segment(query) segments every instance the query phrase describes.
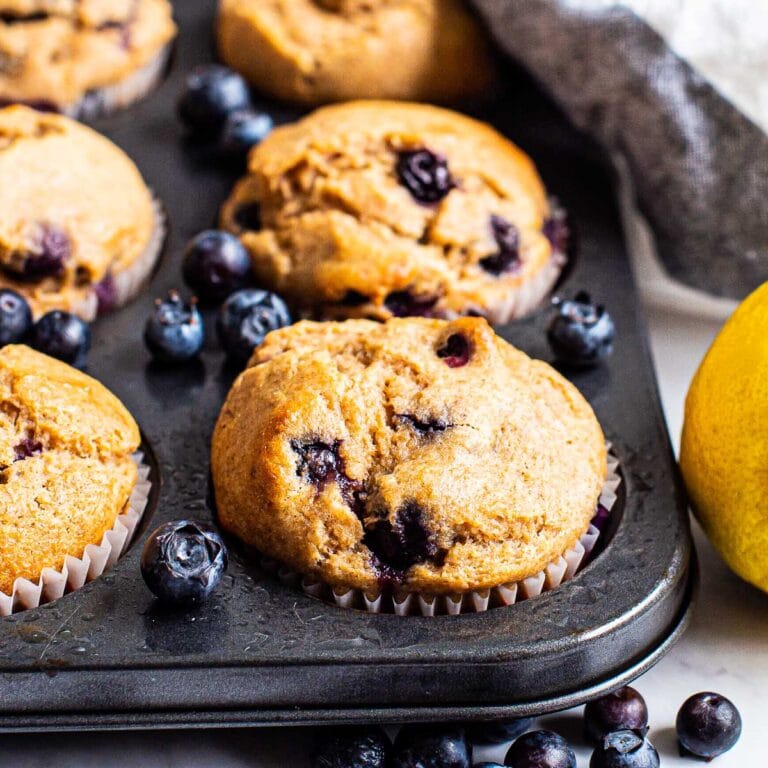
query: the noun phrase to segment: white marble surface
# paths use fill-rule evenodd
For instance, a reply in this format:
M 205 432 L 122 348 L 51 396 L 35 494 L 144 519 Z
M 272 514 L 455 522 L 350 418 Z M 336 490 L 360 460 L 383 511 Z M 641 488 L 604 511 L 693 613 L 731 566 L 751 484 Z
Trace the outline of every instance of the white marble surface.
M 744 735 L 736 748 L 713 764 L 720 768 L 762 768 L 768 761 L 763 741 L 768 725 L 768 706 L 765 701 L 768 690 L 768 597 L 745 585 L 729 573 L 698 531 L 697 542 L 703 569 L 701 597 L 691 629 L 667 657 L 635 684 L 647 698 L 651 714 L 651 737 L 658 748 L 665 768 L 699 765 L 677 757 L 673 728 L 677 708 L 690 693 L 711 688 L 733 699 L 744 718 Z M 308 736 L 304 731 L 264 731 L 192 732 L 32 736 L 4 736 L 0 750 L 0 764 L 20 768 L 258 768 L 306 768 Z M 662 394 L 671 433 L 677 441 L 682 421 L 682 403 L 690 378 L 717 329 L 718 322 L 678 316 L 662 310 L 652 310 L 649 321 Z M 543 719 L 542 725 L 559 730 L 576 744 L 580 743 L 580 711 L 574 711 Z M 588 766 L 589 751 L 578 745 L 579 768 Z M 499 756 L 499 750 L 478 755 L 486 759 Z

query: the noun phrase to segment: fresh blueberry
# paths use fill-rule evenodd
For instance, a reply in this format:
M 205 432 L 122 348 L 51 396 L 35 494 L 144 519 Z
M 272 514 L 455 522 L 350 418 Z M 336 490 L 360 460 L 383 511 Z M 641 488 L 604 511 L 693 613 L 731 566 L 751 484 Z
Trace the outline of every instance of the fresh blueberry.
M 503 722 L 480 722 L 467 725 L 467 736 L 473 744 L 501 744 L 515 740 L 527 731 L 533 722 L 532 718 L 522 718 Z
M 85 366 L 91 343 L 91 333 L 89 325 L 75 315 L 64 311 L 54 310 L 42 316 L 33 327 L 32 334 L 32 346 L 39 351 L 61 360 L 80 369 Z
M 716 693 L 704 692 L 693 695 L 685 701 L 678 713 L 676 724 L 677 733 L 682 753 L 686 753 L 709 760 L 726 752 L 734 746 L 740 737 L 742 728 L 742 721 L 738 710 L 730 700 Z
M 400 731 L 395 739 L 390 768 L 470 768 L 472 761 L 472 746 L 467 740 L 464 730 L 460 727 L 448 726 L 426 726 L 406 725 Z
M 230 114 L 237 111 L 250 109 L 251 99 L 247 83 L 241 76 L 229 68 L 216 64 L 200 66 L 191 71 L 186 77 L 185 86 L 178 103 L 178 113 L 183 122 L 191 129 L 205 133 L 219 132 Z
M 181 520 L 161 525 L 149 535 L 141 555 L 141 573 L 147 585 L 156 597 L 165 602 L 186 605 L 198 604 L 208 598 L 215 589 L 227 567 L 228 558 L 226 547 L 218 533 L 208 525 L 188 520 Z
M 217 320 L 217 331 L 220 342 L 230 358 L 242 362 L 247 361 L 254 349 L 262 343 L 267 333 L 291 324 L 290 314 L 283 300 L 275 294 L 263 290 L 245 289 L 233 293 L 221 307 Z
M 611 693 L 586 705 L 584 712 L 585 737 L 591 744 L 598 744 L 607 734 L 622 730 L 647 730 L 648 722 L 648 711 L 645 701 L 638 691 L 627 686 Z
M 576 768 L 576 758 L 573 750 L 567 742 L 559 735 L 550 731 L 541 730 L 528 733 L 517 739 L 510 748 L 505 759 L 505 765 L 515 768 Z
M 593 366 L 604 360 L 612 353 L 615 331 L 613 320 L 603 306 L 594 304 L 587 293 L 581 292 L 572 300 L 555 300 L 556 312 L 548 327 L 547 338 L 558 361 L 570 366 L 583 368 Z
M 250 109 L 234 111 L 229 114 L 223 126 L 219 142 L 220 151 L 225 155 L 237 158 L 244 157 L 253 147 L 261 142 L 273 129 L 274 123 L 269 114 Z
M 175 291 L 169 291 L 166 300 L 157 299 L 155 309 L 146 322 L 144 333 L 145 344 L 154 358 L 162 362 L 177 362 L 191 359 L 198 355 L 202 347 L 204 339 L 204 330 L 202 318 L 193 300 L 186 304 Z
M 358 727 L 323 729 L 318 733 L 312 758 L 312 768 L 387 768 L 387 762 L 391 746 L 389 739 L 381 729 L 373 727 Z
M 423 204 L 433 204 L 443 200 L 456 185 L 448 166 L 446 158 L 427 149 L 400 151 L 396 164 L 396 172 L 400 183 L 410 192 L 414 199 Z
M 25 298 L 11 289 L 0 289 L 0 346 L 19 343 L 25 340 L 31 329 L 33 324 L 32 312 Z
M 660 764 L 658 753 L 651 743 L 645 736 L 645 729 L 639 731 L 629 730 L 622 730 L 606 735 L 594 751 L 590 760 L 590 768 L 659 768 Z
M 192 239 L 185 250 L 182 267 L 184 280 L 202 299 L 213 301 L 221 301 L 235 291 L 245 287 L 251 276 L 251 266 L 248 252 L 238 238 L 231 234 L 217 230 L 209 230 L 201 233 Z

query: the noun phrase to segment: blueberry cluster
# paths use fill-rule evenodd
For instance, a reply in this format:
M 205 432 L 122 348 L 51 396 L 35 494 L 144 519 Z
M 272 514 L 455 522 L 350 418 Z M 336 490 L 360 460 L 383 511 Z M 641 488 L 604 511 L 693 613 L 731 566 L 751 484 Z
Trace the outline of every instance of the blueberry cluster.
M 34 323 L 31 309 L 25 298 L 11 289 L 0 289 L 0 347 L 8 344 L 27 343 L 39 351 L 62 360 L 67 363 L 79 368 L 85 367 L 91 343 L 91 333 L 88 324 L 75 315 L 68 312 L 57 310 L 44 314 Z
M 178 102 L 178 113 L 181 120 L 196 137 L 213 145 L 221 155 L 241 158 L 270 133 L 273 127 L 273 121 L 269 114 L 254 109 L 248 85 L 239 74 L 222 65 L 206 65 L 195 68 L 187 77 L 184 88 Z
M 562 735 L 546 730 L 529 731 L 532 719 L 521 719 L 505 723 L 435 726 L 404 725 L 392 743 L 380 728 L 368 727 L 322 730 L 317 738 L 312 760 L 312 768 L 472 768 L 473 747 L 512 742 L 502 764 L 489 762 L 474 763 L 476 768 L 577 768 L 575 752 Z M 587 705 L 584 712 L 585 739 L 595 747 L 589 764 L 590 768 L 660 768 L 659 755 L 648 739 L 648 709 L 642 697 L 634 688 L 625 687 Z M 709 760 L 729 750 L 740 737 L 741 723 L 738 712 L 730 701 L 714 693 L 702 693 L 691 697 L 682 707 L 678 716 L 677 729 L 682 753 Z

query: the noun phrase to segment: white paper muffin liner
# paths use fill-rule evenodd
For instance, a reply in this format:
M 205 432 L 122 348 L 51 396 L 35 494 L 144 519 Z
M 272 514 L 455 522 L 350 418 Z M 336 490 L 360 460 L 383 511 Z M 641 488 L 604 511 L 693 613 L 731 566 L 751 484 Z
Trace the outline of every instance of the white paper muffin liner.
M 172 45 L 168 43 L 150 61 L 120 81 L 111 85 L 89 91 L 74 103 L 61 107 L 63 114 L 69 117 L 80 120 L 92 120 L 112 113 L 137 102 L 157 87 L 162 79 L 170 57 Z
M 382 613 L 403 616 L 414 615 L 431 616 L 479 613 L 498 607 L 505 607 L 554 589 L 571 579 L 588 562 L 601 534 L 600 529 L 592 522 L 579 540 L 559 557 L 537 573 L 522 580 L 489 588 L 472 590 L 457 594 L 436 596 L 413 592 L 398 593 L 384 588 L 379 594 L 371 595 L 362 590 L 333 588 L 314 577 L 302 575 L 285 565 L 265 556 L 260 556 L 260 564 L 264 570 L 274 573 L 282 583 L 299 588 L 307 595 L 341 607 L 361 610 L 376 614 Z M 617 500 L 617 491 L 621 481 L 618 469 L 620 463 L 607 444 L 607 476 L 596 506 L 596 518 L 609 518 Z
M 22 577 L 15 580 L 11 595 L 0 592 L 0 616 L 7 616 L 13 613 L 36 608 L 43 604 L 53 601 L 95 579 L 113 567 L 130 543 L 147 506 L 151 485 L 149 478 L 150 468 L 144 461 L 143 453 L 137 452 L 132 457 L 138 468 L 137 480 L 124 510 L 117 518 L 112 529 L 104 533 L 100 544 L 88 544 L 80 556 L 66 555 L 62 569 L 44 568 L 37 583 Z

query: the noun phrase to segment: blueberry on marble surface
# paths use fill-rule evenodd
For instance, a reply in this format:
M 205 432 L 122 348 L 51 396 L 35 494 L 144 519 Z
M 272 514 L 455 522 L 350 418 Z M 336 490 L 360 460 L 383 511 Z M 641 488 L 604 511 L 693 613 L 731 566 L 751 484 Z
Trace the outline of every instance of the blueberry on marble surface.
M 248 252 L 239 239 L 230 233 L 218 230 L 207 230 L 197 235 L 188 243 L 183 257 L 182 272 L 185 281 L 201 299 L 214 302 L 221 301 L 235 291 L 246 287 L 251 278 L 251 264 Z
M 554 299 L 556 311 L 548 327 L 547 336 L 551 348 L 557 360 L 566 365 L 579 368 L 591 367 L 603 361 L 612 353 L 615 334 L 615 328 L 612 318 L 602 305 L 594 304 L 587 292 L 580 292 L 571 300 Z
M 33 322 L 33 316 L 29 305 L 25 298 L 11 289 L 0 289 L 0 346 L 20 343 L 26 340 L 32 328 Z
M 543 730 L 529 732 L 517 739 L 510 748 L 505 759 L 505 765 L 515 768 L 576 768 L 576 758 L 573 750 L 566 740 L 554 732 Z
M 389 738 L 380 728 L 372 726 L 320 729 L 317 733 L 311 762 L 312 768 L 387 768 L 391 744 Z
M 406 725 L 399 732 L 394 743 L 390 768 L 470 768 L 472 764 L 472 745 L 468 742 L 464 729 L 456 726 Z
M 713 692 L 704 692 L 693 695 L 685 701 L 678 713 L 676 723 L 677 734 L 682 753 L 691 755 L 708 760 L 715 758 L 730 750 L 740 738 L 742 725 L 740 713 L 733 703 L 725 697 Z
M 207 599 L 217 587 L 227 567 L 228 560 L 227 549 L 219 534 L 209 525 L 189 520 L 181 520 L 161 525 L 149 535 L 141 555 L 141 573 L 148 587 L 156 597 L 164 602 L 179 605 L 192 605 L 200 603 Z
M 590 768 L 659 768 L 660 764 L 658 753 L 646 736 L 646 730 L 622 730 L 606 735 L 594 751 L 590 760 Z
M 76 315 L 65 311 L 55 310 L 42 316 L 35 324 L 32 330 L 31 344 L 36 350 L 61 360 L 75 367 L 80 368 L 84 367 L 86 363 L 91 344 L 91 331 L 89 325 Z
M 204 330 L 203 321 L 194 298 L 185 303 L 176 291 L 170 290 L 165 300 L 157 299 L 154 310 L 146 322 L 144 333 L 144 341 L 149 351 L 155 359 L 166 363 L 181 362 L 196 357 L 202 349 L 204 338 Z
M 639 692 L 629 686 L 625 686 L 609 694 L 587 704 L 584 711 L 585 738 L 594 745 L 598 744 L 607 734 L 621 730 L 638 730 L 647 729 L 648 723 L 648 710 L 645 701 Z

